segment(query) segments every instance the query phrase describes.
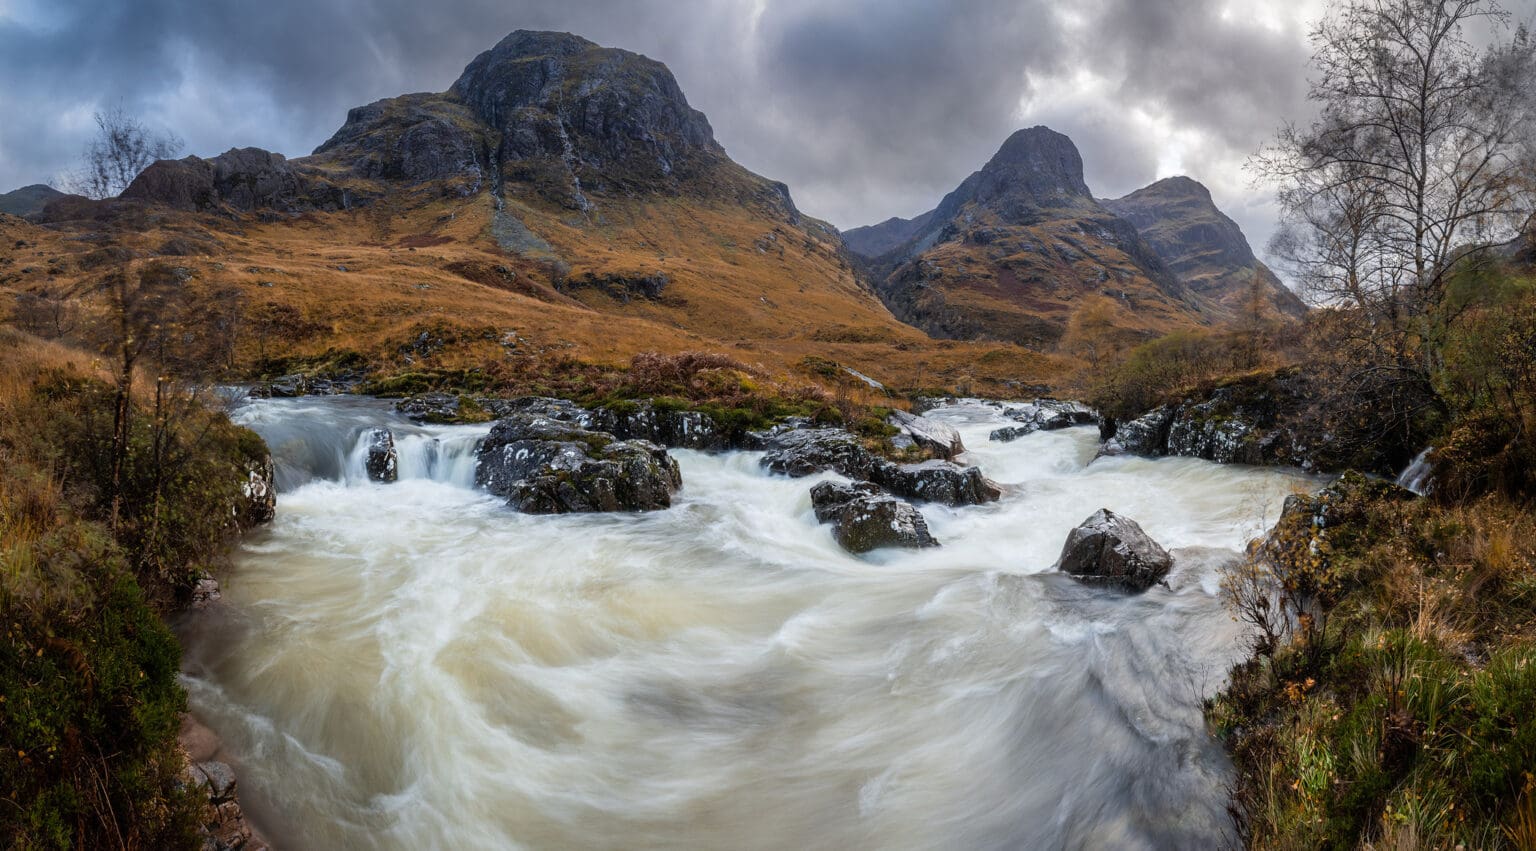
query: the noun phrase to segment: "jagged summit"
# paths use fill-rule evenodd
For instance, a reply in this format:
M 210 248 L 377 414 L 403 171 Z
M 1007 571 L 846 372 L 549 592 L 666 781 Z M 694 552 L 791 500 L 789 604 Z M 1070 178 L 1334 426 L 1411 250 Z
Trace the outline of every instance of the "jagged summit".
M 1300 316 L 1307 308 L 1254 254 L 1239 226 L 1216 206 L 1207 186 L 1186 176 L 1174 176 L 1156 182 L 1121 198 L 1102 202 L 1111 212 L 1132 223 L 1175 274 L 1218 313 L 1235 314 L 1244 308 L 1256 291 L 1262 293 L 1274 309 L 1291 316 Z

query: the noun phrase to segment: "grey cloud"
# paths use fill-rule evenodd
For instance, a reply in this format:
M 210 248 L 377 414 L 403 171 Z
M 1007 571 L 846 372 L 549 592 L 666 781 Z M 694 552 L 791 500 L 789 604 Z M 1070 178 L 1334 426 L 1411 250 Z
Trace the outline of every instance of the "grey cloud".
M 1221 15 L 1222 0 L 1086 0 L 1070 6 L 1045 0 L 458 0 L 266 0 L 51 0 L 29 4 L 26 17 L 0 18 L 0 189 L 47 179 L 69 167 L 88 130 L 91 110 L 115 102 L 185 137 L 192 152 L 209 155 L 235 145 L 255 145 L 301 156 L 329 136 L 352 106 L 405 92 L 445 89 L 472 57 L 515 28 L 567 30 L 659 59 L 671 66 L 694 105 L 708 114 L 722 144 L 745 166 L 789 183 L 802 209 L 846 227 L 923 211 L 988 158 L 1014 128 L 1044 122 L 1072 136 L 1084 153 L 1090 185 L 1101 195 L 1119 195 L 1157 178 L 1164 140 L 1148 135 L 1135 116 L 1153 113 L 1194 140 L 1183 152 L 1184 171 L 1206 182 L 1260 246 L 1273 218 L 1264 196 L 1244 184 L 1240 162 L 1286 117 L 1304 110 L 1306 44 L 1298 23 L 1271 30 L 1241 15 Z M 1075 72 L 1090 70 L 1102 84 L 1090 97 L 1075 88 Z

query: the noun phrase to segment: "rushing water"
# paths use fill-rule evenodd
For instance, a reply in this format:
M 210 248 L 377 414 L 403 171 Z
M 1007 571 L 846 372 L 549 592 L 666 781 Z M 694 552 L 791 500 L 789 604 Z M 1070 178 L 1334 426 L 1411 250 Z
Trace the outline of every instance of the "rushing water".
M 942 548 L 849 556 L 814 519 L 805 481 L 764 475 L 756 455 L 677 452 L 686 484 L 672 510 L 639 515 L 523 516 L 471 487 L 473 446 L 484 427 L 414 427 L 370 400 L 254 401 L 235 415 L 265 435 L 279 460 L 282 493 L 273 527 L 248 539 L 224 585 L 224 605 L 184 623 L 192 709 L 221 735 L 238 766 L 244 804 L 280 849 L 401 848 L 1207 848 L 1227 843 L 1226 762 L 1203 728 L 1199 706 L 1241 651 L 1240 635 L 1218 600 L 1218 565 L 1274 517 L 1285 494 L 1316 483 L 1293 472 L 1219 466 L 1192 459 L 1099 458 L 1093 428 L 1035 434 L 1006 445 L 986 440 L 1001 420 L 989 406 L 954 407 L 929 414 L 959 426 L 974 462 L 1008 489 L 1001 503 L 961 509 L 922 507 Z M 1167 587 L 1133 597 L 1083 586 L 1050 570 L 1068 530 L 1102 506 L 1134 518 L 1178 557 Z M 402 480 L 389 486 L 367 482 L 356 447 L 361 430 L 379 424 L 396 430 Z

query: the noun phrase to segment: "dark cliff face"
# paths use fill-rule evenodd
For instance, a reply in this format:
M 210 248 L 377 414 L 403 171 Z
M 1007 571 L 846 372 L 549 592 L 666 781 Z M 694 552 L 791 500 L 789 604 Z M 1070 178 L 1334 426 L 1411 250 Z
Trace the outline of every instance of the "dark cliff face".
M 256 149 L 241 149 L 207 160 L 195 157 L 153 164 L 123 196 L 198 211 L 270 209 L 288 212 L 353 205 L 405 186 L 458 197 L 517 187 L 572 209 L 591 210 L 594 196 L 609 193 L 719 194 L 770 207 L 793 222 L 799 219 L 784 187 L 746 172 L 726 157 L 703 114 L 691 108 L 671 72 L 663 64 L 632 52 L 602 47 L 571 34 L 517 31 L 474 59 L 447 92 L 405 95 L 351 109 L 343 126 L 308 157 L 294 160 Z
M 1209 302 L 1215 310 L 1228 313 L 1238 310 L 1257 293 L 1284 315 L 1300 316 L 1307 308 L 1253 253 L 1239 226 L 1217 208 L 1207 188 L 1195 180 L 1182 176 L 1164 179 L 1119 199 L 1102 202 L 1105 207 L 1132 224 L 1174 273 L 1197 295 Z

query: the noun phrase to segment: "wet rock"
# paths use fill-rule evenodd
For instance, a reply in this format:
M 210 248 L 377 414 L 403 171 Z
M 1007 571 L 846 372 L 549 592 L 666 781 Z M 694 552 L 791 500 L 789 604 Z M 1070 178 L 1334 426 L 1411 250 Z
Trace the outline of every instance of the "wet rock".
M 898 410 L 892 413 L 888 421 L 917 446 L 933 452 L 945 459 L 952 459 L 966 450 L 958 432 L 948 424 Z
M 192 590 L 189 605 L 193 609 L 202 609 L 218 603 L 222 597 L 219 583 L 211 577 L 205 575 L 197 581 Z
M 1172 565 L 1171 556 L 1145 533 L 1136 522 L 1101 508 L 1068 535 L 1056 568 L 1085 582 L 1111 585 L 1134 591 L 1142 591 L 1163 580 Z
M 833 524 L 833 536 L 844 549 L 857 554 L 885 547 L 924 548 L 938 546 L 938 542 L 932 537 L 922 514 L 910 504 L 880 492 L 878 488 L 868 483 L 852 483 L 822 482 L 811 489 L 812 505 L 819 521 Z
M 259 398 L 290 398 L 303 396 L 309 394 L 309 381 L 306 376 L 299 374 L 292 374 L 273 379 L 252 389 L 249 395 Z
M 1028 435 L 1037 430 L 1036 428 L 1025 426 L 1012 426 L 993 430 L 989 435 L 989 440 L 995 442 L 1009 442 Z
M 1077 402 L 1043 398 L 1038 398 L 1024 406 L 1006 408 L 1003 414 L 1021 423 L 1029 431 L 1041 430 L 1047 431 L 1094 423 L 1098 421 L 1098 415 L 1092 408 Z
M 914 464 L 900 464 L 879 460 L 874 464 L 868 479 L 896 495 L 913 500 L 939 503 L 952 506 L 979 505 L 998 500 L 1001 495 L 1000 487 L 982 474 L 980 468 L 963 466 L 949 461 L 935 460 Z
M 829 470 L 855 480 L 869 480 L 873 469 L 879 460 L 865 448 L 855 436 L 845 430 L 833 428 L 817 428 L 785 431 L 768 437 L 766 441 L 769 450 L 760 463 L 770 472 L 798 478 Z
M 1164 405 L 1133 420 L 1118 424 L 1112 436 L 1104 444 L 1101 454 L 1110 455 L 1131 454 L 1155 457 L 1166 453 L 1168 436 L 1175 412 L 1173 408 Z
M 671 495 L 682 485 L 678 465 L 661 446 L 643 441 L 618 441 L 610 434 L 586 430 L 580 426 L 530 414 L 519 414 L 498 421 L 477 452 L 476 482 L 491 492 L 507 498 L 510 505 L 524 512 L 541 514 L 655 510 L 671 507 Z
M 403 399 L 396 403 L 396 411 L 416 422 L 443 423 L 456 421 L 460 417 L 461 401 L 457 395 L 446 393 L 422 393 Z
M 194 778 L 198 785 L 207 789 L 210 800 L 215 803 L 227 801 L 233 798 L 236 792 L 236 778 L 232 768 L 224 762 L 209 760 L 192 765 Z
M 376 482 L 387 483 L 396 482 L 398 475 L 398 458 L 393 435 L 388 429 L 376 428 L 369 430 L 366 436 L 367 450 L 365 465 L 369 479 Z
M 733 448 L 732 436 L 705 412 L 659 408 L 649 401 L 621 406 L 599 408 L 584 412 L 579 421 L 586 427 L 610 433 L 623 440 L 644 440 L 671 448 L 684 448 L 698 450 L 715 451 Z
M 240 504 L 233 509 L 241 528 L 248 528 L 267 523 L 274 519 L 276 504 L 275 465 L 269 454 L 263 458 L 246 461 L 246 479 L 243 483 Z
M 1239 413 L 1220 414 L 1213 410 L 1215 401 L 1183 407 L 1170 423 L 1166 444 L 1166 455 L 1201 458 L 1219 463 L 1262 463 L 1262 450 L 1255 439 L 1260 428 L 1255 421 Z

